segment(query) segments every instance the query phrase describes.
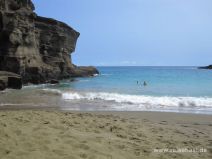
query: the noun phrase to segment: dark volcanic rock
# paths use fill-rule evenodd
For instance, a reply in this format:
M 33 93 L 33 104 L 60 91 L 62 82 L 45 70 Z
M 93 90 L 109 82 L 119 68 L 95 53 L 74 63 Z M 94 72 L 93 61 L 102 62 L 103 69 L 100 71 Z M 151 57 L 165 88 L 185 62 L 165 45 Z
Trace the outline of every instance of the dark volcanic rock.
M 74 76 L 77 77 L 83 77 L 90 76 L 94 76 L 98 74 L 99 74 L 99 72 L 95 67 L 91 66 L 85 67 L 86 66 L 83 66 L 79 67 L 75 67 L 73 74 L 73 78 Z
M 54 84 L 59 84 L 59 81 L 57 80 L 52 79 L 49 83 Z
M 59 80 L 65 78 L 81 76 L 91 76 L 95 74 L 99 72 L 93 67 L 77 67 L 72 63 L 71 58 L 71 53 L 74 52 L 77 40 L 80 34 L 72 28 L 64 23 L 58 21 L 53 19 L 38 16 L 33 12 L 34 6 L 31 0 L 0 0 L 0 70 L 12 72 L 22 76 L 23 83 L 33 83 L 35 84 L 44 83 L 53 79 Z
M 5 90 L 7 87 L 5 80 L 6 79 L 2 79 L 0 76 L 0 91 Z
M 212 65 L 207 65 L 209 66 L 199 67 L 197 68 L 201 69 L 212 69 Z
M 20 75 L 10 72 L 2 71 L 0 71 L 0 90 L 3 90 L 7 88 L 17 89 L 21 89 L 22 87 L 22 79 Z

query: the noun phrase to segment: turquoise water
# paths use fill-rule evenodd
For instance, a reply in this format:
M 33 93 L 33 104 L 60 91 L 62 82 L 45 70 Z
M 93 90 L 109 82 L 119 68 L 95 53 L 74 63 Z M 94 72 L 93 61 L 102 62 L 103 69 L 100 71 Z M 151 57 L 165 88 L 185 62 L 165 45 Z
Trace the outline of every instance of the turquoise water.
M 76 105 L 88 104 L 87 107 L 80 108 L 80 110 L 102 110 L 135 111 L 164 111 L 179 112 L 202 113 L 212 114 L 212 70 L 207 70 L 197 69 L 197 67 L 97 67 L 101 73 L 97 77 L 79 78 L 74 82 L 70 82 L 69 80 L 62 81 L 60 85 L 48 86 L 47 88 L 52 90 L 61 91 L 62 97 L 64 101 L 69 102 L 70 105 L 77 107 Z M 148 84 L 145 86 L 143 85 L 144 81 Z
M 13 105 L 18 103 L 21 105 L 43 105 L 56 105 L 66 110 L 99 111 L 159 111 L 195 113 L 212 114 L 212 70 L 201 70 L 196 67 L 97 67 L 101 73 L 98 76 L 85 78 L 77 78 L 76 81 L 72 82 L 68 79 L 63 81 L 58 85 L 43 85 L 26 87 L 22 90 L 14 93 L 6 93 L 0 100 L 0 105 Z M 146 81 L 147 85 L 145 87 L 142 83 Z
M 101 73 L 100 75 L 94 78 L 79 78 L 77 82 L 69 83 L 65 83 L 59 86 L 72 88 L 76 90 L 94 91 L 98 91 L 129 94 L 134 95 L 139 95 L 162 96 L 182 96 L 205 97 L 212 97 L 212 70 L 205 70 L 197 69 L 197 67 L 98 67 Z M 144 81 L 146 81 L 147 85 L 146 87 L 142 86 Z

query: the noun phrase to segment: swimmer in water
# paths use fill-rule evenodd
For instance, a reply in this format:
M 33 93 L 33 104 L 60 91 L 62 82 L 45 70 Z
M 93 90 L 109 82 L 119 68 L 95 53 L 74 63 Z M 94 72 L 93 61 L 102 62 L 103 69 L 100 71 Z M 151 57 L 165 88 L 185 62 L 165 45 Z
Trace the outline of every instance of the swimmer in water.
M 147 86 L 147 84 L 145 80 L 143 84 L 145 86 Z

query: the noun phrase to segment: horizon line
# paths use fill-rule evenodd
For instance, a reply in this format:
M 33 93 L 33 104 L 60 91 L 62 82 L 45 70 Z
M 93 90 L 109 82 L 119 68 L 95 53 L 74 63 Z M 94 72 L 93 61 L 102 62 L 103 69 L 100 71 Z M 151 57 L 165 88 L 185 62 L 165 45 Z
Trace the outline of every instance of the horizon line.
M 92 66 L 99 67 L 195 67 L 208 66 L 206 65 L 178 65 L 174 66 L 164 65 L 94 65 Z

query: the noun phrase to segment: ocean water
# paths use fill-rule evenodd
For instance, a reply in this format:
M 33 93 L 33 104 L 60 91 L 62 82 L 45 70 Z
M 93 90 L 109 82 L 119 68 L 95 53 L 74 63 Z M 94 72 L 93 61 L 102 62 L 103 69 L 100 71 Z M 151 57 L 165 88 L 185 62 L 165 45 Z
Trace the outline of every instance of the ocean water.
M 157 111 L 180 112 L 212 114 L 212 70 L 207 70 L 197 69 L 197 67 L 97 67 L 101 73 L 99 76 L 84 78 L 77 78 L 75 82 L 70 82 L 70 80 L 64 80 L 58 85 L 50 85 L 28 86 L 21 90 L 24 97 L 29 96 L 27 99 L 29 99 L 36 94 L 35 92 L 30 96 L 30 92 L 37 90 L 45 92 L 45 95 L 50 94 L 48 101 L 55 101 L 56 97 L 51 95 L 53 92 L 57 94 L 57 104 L 60 105 L 61 109 L 70 110 L 90 110 L 101 111 L 105 110 L 110 111 Z M 11 101 L 11 97 L 9 101 L 0 102 L 2 105 Z M 148 84 L 145 86 L 143 85 L 144 81 Z M 43 104 L 44 106 L 46 101 L 42 100 Z M 12 95 L 16 97 L 17 92 Z M 7 93 L 8 98 L 11 93 Z M 18 99 L 19 103 L 22 100 Z

